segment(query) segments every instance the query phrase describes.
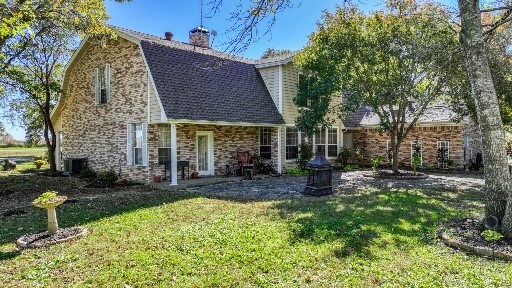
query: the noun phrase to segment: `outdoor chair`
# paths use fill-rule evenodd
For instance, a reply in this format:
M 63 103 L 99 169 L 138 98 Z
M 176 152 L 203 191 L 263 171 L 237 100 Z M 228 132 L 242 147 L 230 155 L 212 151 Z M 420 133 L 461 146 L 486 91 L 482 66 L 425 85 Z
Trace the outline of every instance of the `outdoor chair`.
M 249 151 L 244 151 L 240 152 L 237 152 L 237 158 L 239 167 L 239 171 L 241 171 L 241 175 L 244 176 L 249 179 L 252 179 L 253 172 L 254 168 L 254 164 L 251 161 L 251 156 Z

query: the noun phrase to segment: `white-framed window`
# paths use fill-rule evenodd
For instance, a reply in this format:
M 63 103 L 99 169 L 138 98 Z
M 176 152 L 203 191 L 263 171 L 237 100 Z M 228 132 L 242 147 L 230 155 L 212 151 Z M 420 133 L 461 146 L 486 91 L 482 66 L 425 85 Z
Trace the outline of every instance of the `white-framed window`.
M 127 126 L 127 165 L 147 166 L 148 161 L 147 150 L 147 123 L 128 123 Z
M 171 129 L 170 125 L 159 125 L 158 128 L 158 160 L 158 164 L 163 165 L 164 165 L 169 161 L 171 160 Z
M 300 144 L 300 132 L 294 127 L 286 127 L 286 135 L 285 139 L 286 145 L 285 152 L 286 156 L 285 160 L 293 160 L 298 159 L 298 152 Z
M 449 141 L 445 140 L 441 141 L 437 141 L 437 157 L 438 167 L 445 168 L 449 167 L 448 166 L 449 161 L 450 157 L 450 145 Z
M 415 141 L 411 141 L 411 165 L 413 160 L 416 155 L 419 156 L 420 161 L 419 165 L 423 165 L 423 161 L 422 152 L 423 152 L 422 145 L 422 141 L 420 140 L 413 140 Z
M 271 139 L 272 139 L 272 132 L 270 127 L 260 127 L 260 134 L 259 138 L 260 144 L 259 148 L 260 156 L 264 159 L 271 159 L 272 153 L 271 154 L 272 148 L 271 143 L 272 143 Z
M 105 104 L 110 102 L 110 64 L 106 64 L 96 68 L 94 73 L 95 97 L 95 104 Z
M 314 137 L 312 137 L 313 141 L 314 152 L 318 152 L 323 154 L 327 158 L 336 158 L 338 153 L 338 128 L 334 127 L 325 129 L 317 128 L 315 131 Z

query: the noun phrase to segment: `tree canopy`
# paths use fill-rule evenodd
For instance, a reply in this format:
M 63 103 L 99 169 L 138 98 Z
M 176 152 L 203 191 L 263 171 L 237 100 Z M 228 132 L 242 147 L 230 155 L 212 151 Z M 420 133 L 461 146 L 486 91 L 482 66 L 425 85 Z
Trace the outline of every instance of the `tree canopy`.
M 316 32 L 310 38 L 310 43 L 296 58 L 296 63 L 303 73 L 295 103 L 302 108 L 297 121 L 297 127 L 310 135 L 318 125 L 328 126 L 333 119 L 328 116 L 333 114 L 342 117 L 362 106 L 368 106 L 379 116 L 381 128 L 390 134 L 394 155 L 398 155 L 398 148 L 407 135 L 411 131 L 430 104 L 444 95 L 448 87 L 447 82 L 454 70 L 462 68 L 459 55 L 460 48 L 457 42 L 457 35 L 450 23 L 447 13 L 438 5 L 430 4 L 419 4 L 409 1 L 399 2 L 389 1 L 386 6 L 386 10 L 367 15 L 354 6 L 338 7 L 335 13 L 326 13 Z M 343 95 L 343 105 L 331 105 L 333 95 Z M 397 172 L 398 164 L 395 158 L 393 169 Z

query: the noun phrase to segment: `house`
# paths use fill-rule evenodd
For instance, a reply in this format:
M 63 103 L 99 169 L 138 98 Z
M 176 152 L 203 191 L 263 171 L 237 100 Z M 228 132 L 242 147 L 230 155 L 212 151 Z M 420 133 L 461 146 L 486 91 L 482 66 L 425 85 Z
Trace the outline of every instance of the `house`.
M 319 129 L 309 141 L 294 125 L 298 110 L 292 101 L 296 94 L 299 72 L 292 64 L 294 53 L 257 61 L 222 53 L 209 48 L 209 31 L 199 26 L 191 30 L 189 44 L 172 40 L 172 33 L 167 32 L 164 38 L 115 27 L 118 40 L 103 46 L 84 40 L 66 67 L 61 96 L 52 114 L 52 121 L 57 132 L 57 167 L 61 167 L 63 159 L 86 158 L 89 167 L 96 170 L 113 169 L 125 177 L 139 181 L 150 181 L 156 175 L 164 176 L 165 162 L 171 161 L 172 185 L 178 184 L 177 161 L 189 161 L 191 171 L 196 171 L 201 175 L 223 175 L 227 166 L 236 163 L 236 151 L 249 151 L 273 162 L 279 173 L 283 167 L 295 167 L 299 145 L 307 140 L 329 159 L 334 160 L 343 147 L 362 148 L 367 160 L 380 153 L 386 153 L 386 139 L 369 119 L 353 117 L 345 126 L 340 120 L 327 129 Z M 424 159 L 430 149 L 436 149 L 433 139 L 449 142 L 451 156 L 459 166 L 462 162 L 461 148 L 463 130 L 460 125 L 443 118 L 419 126 L 412 137 L 429 138 L 422 141 Z

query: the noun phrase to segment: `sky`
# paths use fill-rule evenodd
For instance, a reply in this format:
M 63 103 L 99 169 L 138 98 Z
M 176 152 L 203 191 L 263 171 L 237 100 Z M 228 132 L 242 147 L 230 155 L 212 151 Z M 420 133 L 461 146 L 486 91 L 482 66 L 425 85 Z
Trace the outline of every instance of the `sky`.
M 200 25 L 201 21 L 201 0 L 134 0 L 130 2 L 118 3 L 112 0 L 106 0 L 106 6 L 111 18 L 108 22 L 113 25 L 133 30 L 163 37 L 166 31 L 174 33 L 173 39 L 184 42 L 188 42 L 188 33 L 191 29 Z M 277 20 L 270 33 L 249 46 L 240 56 L 254 59 L 258 59 L 267 48 L 295 50 L 299 50 L 307 44 L 308 36 L 316 30 L 316 23 L 321 19 L 322 11 L 326 10 L 331 12 L 335 10 L 336 4 L 341 4 L 342 0 L 302 0 L 295 3 L 293 7 L 284 11 L 278 15 Z M 217 35 L 213 41 L 212 45 L 214 49 L 223 50 L 221 43 L 227 41 L 230 35 L 226 31 L 234 24 L 230 19 L 230 13 L 235 11 L 240 3 L 246 3 L 251 0 L 224 0 L 219 12 L 212 16 L 209 4 L 213 0 L 203 0 L 203 26 L 210 31 L 217 30 Z M 25 132 L 22 128 L 11 125 L 8 119 L 2 119 L 9 133 L 19 140 L 24 140 Z M 363 11 L 368 12 L 376 10 L 382 5 L 382 1 L 375 0 L 357 2 Z

